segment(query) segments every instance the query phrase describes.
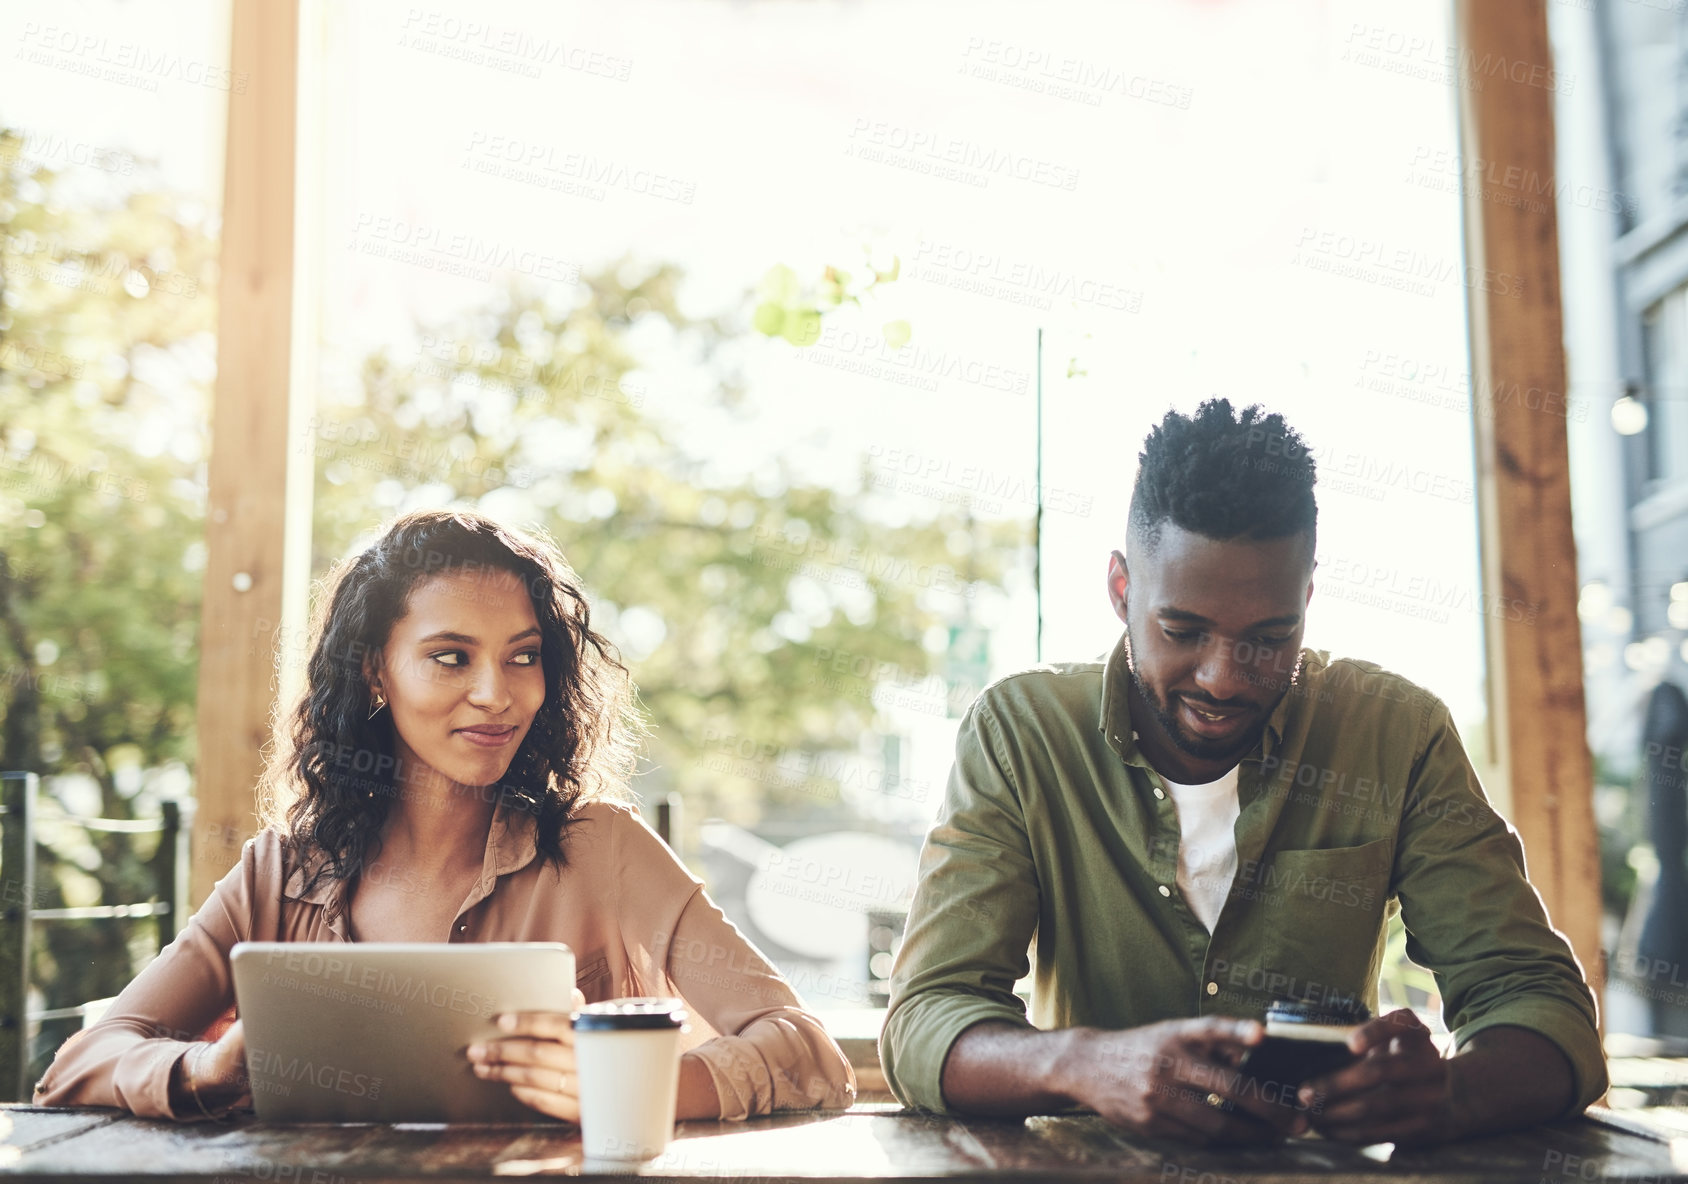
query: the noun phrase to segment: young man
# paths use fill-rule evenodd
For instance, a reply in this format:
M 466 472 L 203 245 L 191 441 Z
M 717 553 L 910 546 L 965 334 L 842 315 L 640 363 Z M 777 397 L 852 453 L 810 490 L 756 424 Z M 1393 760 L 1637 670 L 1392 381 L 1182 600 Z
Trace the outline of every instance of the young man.
M 1302 439 L 1278 416 L 1212 399 L 1190 417 L 1171 412 L 1147 438 L 1131 503 L 1127 556 L 1111 555 L 1108 592 L 1126 632 L 1106 661 L 1036 667 L 988 686 L 964 719 L 944 807 L 927 840 L 881 1041 L 882 1062 L 898 1098 L 921 1109 L 1011 1116 L 1083 1106 L 1140 1133 L 1205 1141 L 1265 1140 L 1309 1129 L 1346 1141 L 1430 1141 L 1500 1130 L 1578 1113 L 1607 1088 L 1594 1001 L 1578 964 L 1526 879 L 1518 837 L 1488 805 L 1444 705 L 1428 692 L 1371 664 L 1300 649 L 1315 567 L 1314 464 Z M 1367 1022 L 1349 1042 L 1360 1060 L 1297 1089 L 1275 1091 L 1235 1071 L 1274 1000 L 1375 1005 L 1386 923 L 1399 907 L 1413 959 L 1435 971 L 1456 1048 L 1445 1059 L 1407 1009 Z M 1033 1027 L 1012 987 L 1026 972 L 1034 933 Z

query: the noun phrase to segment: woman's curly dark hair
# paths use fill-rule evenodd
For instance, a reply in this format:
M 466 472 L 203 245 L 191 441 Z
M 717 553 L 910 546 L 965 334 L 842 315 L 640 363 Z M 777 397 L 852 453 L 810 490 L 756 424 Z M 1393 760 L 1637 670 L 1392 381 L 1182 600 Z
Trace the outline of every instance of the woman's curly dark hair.
M 310 868 L 305 893 L 323 879 L 349 880 L 378 853 L 381 833 L 395 794 L 396 757 L 391 711 L 369 718 L 373 700 L 365 665 L 377 659 L 417 586 L 445 574 L 505 572 L 517 577 L 528 591 L 540 630 L 545 699 L 496 791 L 502 803 L 532 815 L 539 856 L 563 867 L 565 833 L 582 801 L 625 794 L 640 731 L 627 672 L 610 643 L 590 627 L 590 610 L 576 574 L 552 542 L 514 532 L 471 510 L 413 512 L 396 520 L 366 550 L 336 566 L 323 581 L 312 625 L 313 644 L 300 701 L 284 720 L 261 787 L 266 821 L 281 826 L 293 865 Z

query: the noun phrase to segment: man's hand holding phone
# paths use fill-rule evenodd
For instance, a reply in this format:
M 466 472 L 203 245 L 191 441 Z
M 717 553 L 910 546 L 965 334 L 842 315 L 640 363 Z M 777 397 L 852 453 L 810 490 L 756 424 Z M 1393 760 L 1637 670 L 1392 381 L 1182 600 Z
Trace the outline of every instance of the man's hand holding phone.
M 1326 1138 L 1345 1142 L 1366 1143 L 1393 1141 L 1424 1143 L 1441 1141 L 1458 1136 L 1452 1102 L 1449 1064 L 1433 1043 L 1429 1031 L 1410 1009 L 1399 1009 L 1359 1026 L 1349 1038 L 1348 1047 L 1358 1058 L 1350 1065 L 1307 1081 L 1297 1096 L 1309 1108 L 1312 1124 Z
M 1264 1035 L 1259 1021 L 1218 1016 L 1162 1022 L 1120 1031 L 1086 1030 L 1064 1092 L 1113 1123 L 1144 1135 L 1175 1138 L 1198 1143 L 1271 1142 L 1306 1129 L 1306 1116 L 1264 1098 L 1237 1066 Z

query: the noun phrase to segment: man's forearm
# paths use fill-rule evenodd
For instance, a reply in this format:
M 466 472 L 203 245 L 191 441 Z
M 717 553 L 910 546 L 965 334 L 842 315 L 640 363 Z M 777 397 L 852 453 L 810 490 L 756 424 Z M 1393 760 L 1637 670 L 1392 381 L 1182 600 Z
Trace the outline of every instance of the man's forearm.
M 1575 1078 L 1570 1062 L 1555 1043 L 1531 1029 L 1500 1025 L 1476 1034 L 1460 1053 L 1449 1059 L 1449 1092 L 1460 1135 L 1476 1135 L 1520 1128 L 1558 1118 L 1570 1106 L 1575 1095 Z
M 1045 1031 L 997 1021 L 986 1021 L 968 1028 L 957 1038 L 946 1057 L 940 1078 L 945 1102 L 952 1109 L 985 1115 L 1016 1116 L 1063 1111 L 1075 1105 L 1064 1078 L 1080 1029 Z

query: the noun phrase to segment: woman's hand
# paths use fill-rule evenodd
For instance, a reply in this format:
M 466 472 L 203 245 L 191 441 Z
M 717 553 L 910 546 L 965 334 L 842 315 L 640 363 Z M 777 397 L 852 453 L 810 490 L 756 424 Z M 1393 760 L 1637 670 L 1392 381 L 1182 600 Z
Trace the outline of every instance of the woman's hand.
M 172 1105 L 177 1112 L 187 1116 L 204 1110 L 217 1114 L 250 1102 L 243 1023 L 237 1019 L 213 1042 L 197 1042 L 176 1062 L 171 1079 Z
M 502 1037 L 471 1045 L 466 1052 L 478 1078 L 507 1082 L 516 1100 L 544 1114 L 578 1124 L 580 1117 L 580 1085 L 576 1066 L 572 1020 L 570 1013 L 543 1012 L 504 1013 L 497 1018 Z M 585 998 L 578 989 L 574 991 L 575 1008 L 585 1006 Z

